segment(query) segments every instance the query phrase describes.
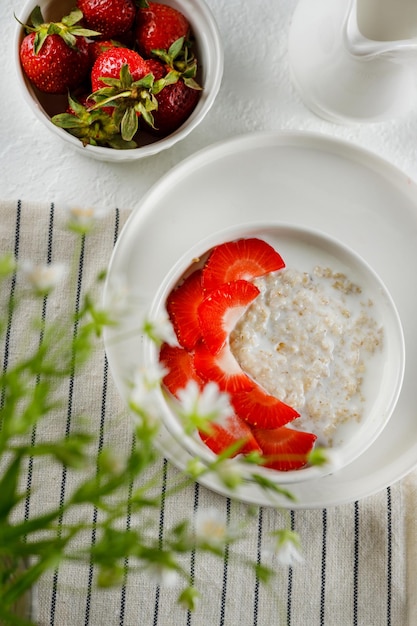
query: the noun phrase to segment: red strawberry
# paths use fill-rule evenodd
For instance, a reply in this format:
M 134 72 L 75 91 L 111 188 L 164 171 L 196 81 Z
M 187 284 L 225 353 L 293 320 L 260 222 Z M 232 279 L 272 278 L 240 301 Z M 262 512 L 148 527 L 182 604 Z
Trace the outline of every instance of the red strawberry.
M 213 289 L 223 283 L 240 279 L 249 280 L 267 273 L 281 269 L 285 266 L 283 259 L 275 249 L 264 241 L 256 238 L 248 238 L 225 243 L 214 248 L 205 266 L 202 280 L 205 289 Z
M 192 354 L 180 347 L 163 344 L 160 350 L 159 361 L 170 371 L 163 377 L 163 383 L 173 396 L 177 396 L 179 390 L 185 388 L 187 384 L 190 380 L 195 380 L 202 388 L 204 384 L 194 369 L 193 358 Z
M 166 305 L 168 313 L 180 344 L 188 350 L 192 350 L 201 337 L 201 333 L 197 310 L 203 298 L 203 292 L 201 284 L 201 270 L 196 270 L 191 274 L 176 288 L 169 294 Z
M 77 7 L 82 11 L 86 25 L 90 28 L 99 31 L 102 37 L 107 38 L 117 37 L 129 31 L 133 25 L 135 20 L 136 10 L 135 4 L 133 0 L 77 0 Z
M 93 91 L 91 98 L 96 102 L 96 106 L 112 114 L 117 126 L 120 126 L 120 133 L 123 140 L 128 142 L 132 140 L 139 128 L 138 117 L 142 117 L 148 125 L 153 126 L 153 118 L 151 112 L 157 108 L 157 103 L 152 91 L 154 80 L 148 69 L 147 62 L 136 52 L 130 49 L 122 47 L 115 47 L 108 50 L 99 55 L 93 66 L 91 73 L 91 79 Z
M 228 344 L 223 347 L 218 354 L 213 355 L 202 340 L 196 346 L 194 354 L 194 366 L 197 373 L 204 381 L 213 381 L 217 383 L 221 391 L 225 391 L 232 393 L 239 391 L 253 389 L 254 383 L 250 377 L 243 372 L 233 355 Z
M 275 430 L 265 429 L 253 429 L 254 436 L 261 448 L 266 462 L 263 464 L 267 467 L 281 471 L 285 471 L 299 469 L 306 465 L 308 461 L 308 455 L 312 450 L 317 437 L 312 433 L 300 431 L 284 426 Z
M 241 442 L 241 446 L 238 451 L 230 456 L 235 456 L 240 453 L 245 454 L 252 452 L 261 452 L 260 447 L 253 435 L 249 427 L 235 415 L 232 414 L 220 422 L 212 422 L 210 425 L 210 432 L 199 432 L 202 441 L 214 452 L 220 454 L 237 442 Z
M 85 146 L 86 144 L 108 146 L 116 149 L 131 149 L 137 147 L 136 143 L 132 141 L 124 141 L 120 135 L 118 126 L 115 123 L 114 118 L 103 109 L 96 109 L 92 108 L 95 103 L 88 98 L 90 97 L 84 94 L 78 99 L 69 95 L 68 97 L 69 103 L 66 112 L 58 114 L 52 117 L 51 120 L 56 126 L 63 128 L 68 132 L 79 139 Z
M 29 79 L 40 91 L 52 94 L 64 94 L 78 86 L 87 75 L 89 68 L 89 60 L 88 45 L 86 37 L 98 33 L 80 27 L 78 23 L 82 17 L 80 11 L 74 10 L 59 23 L 45 23 L 39 7 L 37 5 L 30 17 L 30 25 L 25 26 L 27 34 L 20 45 L 20 59 L 24 72 Z
M 242 280 L 239 280 L 221 285 L 220 287 L 209 292 L 198 307 L 198 318 L 200 323 L 201 333 L 206 344 L 212 354 L 217 354 L 225 344 L 231 331 L 232 331 L 239 319 L 246 310 L 248 306 L 260 293 L 259 289 L 252 283 Z
M 89 42 L 89 52 L 91 68 L 93 66 L 99 55 L 108 50 L 115 47 L 127 47 L 122 43 L 113 39 L 108 39 L 104 40 L 94 40 Z
M 154 91 L 158 105 L 157 110 L 153 112 L 154 124 L 153 133 L 159 136 L 164 136 L 173 132 L 181 126 L 191 114 L 195 108 L 200 98 L 201 88 L 195 80 L 198 64 L 181 39 L 174 43 L 166 53 L 161 51 L 158 55 L 160 59 L 149 59 L 148 63 L 149 69 L 157 80 L 164 79 L 159 87 Z
M 158 108 L 153 114 L 155 128 L 151 131 L 159 136 L 165 136 L 177 130 L 189 117 L 195 108 L 200 98 L 200 90 L 187 86 L 182 80 L 178 80 L 176 83 L 167 85 L 156 97 L 158 104 Z
M 157 59 L 146 59 L 148 71 L 154 75 L 155 80 L 158 80 L 166 76 L 168 70 L 164 64 Z
M 297 411 L 277 398 L 264 391 L 260 386 L 256 385 L 252 390 L 234 393 L 231 397 L 231 402 L 238 416 L 253 426 L 262 429 L 275 429 L 286 424 L 300 415 Z
M 91 71 L 91 80 L 93 92 L 105 87 L 105 82 L 100 79 L 102 78 L 119 79 L 121 70 L 124 65 L 127 65 L 133 81 L 137 81 L 149 73 L 147 62 L 136 52 L 130 49 L 123 47 L 114 47 L 104 51 L 96 60 Z
M 147 7 L 142 7 L 138 9 L 137 14 L 135 32 L 136 43 L 139 51 L 143 56 L 148 57 L 152 56 L 152 50 L 157 49 L 168 50 L 171 45 L 177 40 L 182 37 L 186 38 L 189 34 L 190 28 L 189 22 L 181 12 L 170 6 L 153 2 L 149 2 Z

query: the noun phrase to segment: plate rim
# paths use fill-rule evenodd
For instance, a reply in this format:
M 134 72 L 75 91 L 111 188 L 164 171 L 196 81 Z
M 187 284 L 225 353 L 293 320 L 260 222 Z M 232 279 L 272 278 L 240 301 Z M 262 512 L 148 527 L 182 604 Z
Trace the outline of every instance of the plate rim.
M 337 154 L 374 171 L 379 175 L 383 173 L 385 178 L 389 177 L 389 183 L 400 189 L 410 197 L 415 196 L 416 184 L 401 169 L 370 150 L 346 140 L 322 133 L 300 130 L 281 130 L 279 131 L 262 131 L 243 134 L 213 143 L 188 156 L 165 173 L 144 195 L 127 219 L 120 233 L 110 259 L 104 291 L 104 300 L 108 291 L 110 278 L 125 245 L 133 229 L 141 228 L 141 222 L 146 220 L 153 208 L 152 203 L 160 194 L 164 195 L 172 180 L 178 182 L 197 170 L 206 167 L 213 162 L 237 153 L 242 146 L 247 151 L 268 146 L 283 149 L 291 146 L 314 149 Z M 210 479 L 200 479 L 199 483 L 222 495 L 238 499 L 244 502 L 264 506 L 277 505 L 293 509 L 305 509 L 322 508 L 347 503 L 376 493 L 401 479 L 417 467 L 417 459 L 407 467 L 390 480 L 368 489 L 357 495 L 347 495 L 323 501 L 318 501 L 289 503 L 281 498 L 271 500 L 268 495 L 251 486 L 232 493 L 221 485 Z M 123 398 L 123 394 L 117 379 L 107 333 L 104 334 L 104 341 L 111 373 Z M 184 469 L 171 451 L 166 449 L 165 444 L 157 445 L 176 467 Z M 321 482 L 335 479 L 334 475 L 329 477 L 321 477 L 316 480 Z M 413 197 L 413 204 L 417 205 L 417 198 Z

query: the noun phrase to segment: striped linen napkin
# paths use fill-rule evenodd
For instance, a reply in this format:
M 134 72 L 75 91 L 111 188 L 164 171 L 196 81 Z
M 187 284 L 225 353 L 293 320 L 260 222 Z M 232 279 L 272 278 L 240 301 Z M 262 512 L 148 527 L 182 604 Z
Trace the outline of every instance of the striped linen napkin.
M 288 523 L 301 536 L 303 561 L 285 568 L 271 557 L 269 564 L 278 572 L 271 587 L 263 586 L 234 560 L 232 550 L 226 550 L 223 560 L 193 554 L 185 565 L 203 595 L 195 612 L 190 614 L 176 604 L 177 589 L 159 587 L 152 578 L 141 573 L 129 574 L 121 587 L 105 591 L 95 588 L 95 570 L 87 565 L 64 565 L 56 572 L 45 575 L 37 586 L 37 600 L 34 617 L 36 624 L 54 626 L 279 626 L 341 626 L 350 624 L 364 626 L 403 626 L 417 624 L 416 596 L 407 591 L 407 579 L 412 589 L 417 557 L 415 521 L 417 513 L 417 473 L 375 495 L 353 503 L 322 510 L 291 510 L 279 512 L 267 507 L 256 507 L 250 522 L 248 537 L 238 547 L 243 556 L 260 561 L 267 532 Z M 51 261 L 67 262 L 71 259 L 73 238 L 64 227 L 65 217 L 62 210 L 53 205 L 24 202 L 0 202 L 0 249 L 2 253 L 9 251 L 19 258 L 45 263 Z M 128 422 L 116 418 L 124 408 L 110 376 L 104 350 L 97 353 L 86 377 L 66 385 L 68 408 L 66 417 L 46 426 L 42 436 L 51 436 L 71 427 L 71 416 L 80 413 L 88 414 L 105 438 L 122 451 L 130 446 Z M 173 500 L 167 499 L 156 513 L 158 533 L 201 508 L 216 508 L 230 525 L 240 522 L 245 514 L 248 505 L 214 493 L 195 483 Z M 78 275 L 79 287 L 83 289 L 90 284 L 97 272 L 108 264 L 112 249 L 129 213 L 115 210 L 101 220 L 100 228 L 87 239 L 79 260 Z M 35 493 L 25 502 L 25 514 L 28 518 L 49 504 L 59 502 L 71 488 L 68 477 L 44 461 L 29 468 L 28 484 L 47 483 L 48 502 L 38 502 Z M 12 359 L 19 335 L 19 322 L 13 319 L 8 331 L 2 366 L 7 368 L 7 359 Z M 178 476 L 178 471 L 164 458 L 159 462 L 161 472 L 160 489 L 164 491 Z M 59 306 L 75 307 L 74 294 L 62 293 Z M 141 524 L 141 520 L 131 516 L 126 511 L 126 527 Z M 46 309 L 46 315 L 53 315 L 55 311 Z

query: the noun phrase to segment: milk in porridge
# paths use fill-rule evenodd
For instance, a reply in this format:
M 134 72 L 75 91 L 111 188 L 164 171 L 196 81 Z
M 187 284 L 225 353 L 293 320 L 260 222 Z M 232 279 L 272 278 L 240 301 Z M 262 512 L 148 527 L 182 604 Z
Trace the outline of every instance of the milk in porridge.
M 383 345 L 383 328 L 376 319 L 373 302 L 345 274 L 335 272 L 327 267 L 317 266 L 309 273 L 287 268 L 254 280 L 261 292 L 239 321 L 230 338 L 231 349 L 242 368 L 270 393 L 295 408 L 301 414 L 290 426 L 317 433 L 319 445 L 338 445 L 336 434 L 339 426 L 349 421 L 360 421 L 365 407 L 364 377 L 369 363 Z

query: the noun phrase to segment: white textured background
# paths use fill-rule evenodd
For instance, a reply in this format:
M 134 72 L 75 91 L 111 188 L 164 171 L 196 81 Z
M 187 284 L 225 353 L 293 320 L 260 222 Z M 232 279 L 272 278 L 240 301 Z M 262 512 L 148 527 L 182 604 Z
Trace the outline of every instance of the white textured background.
M 189 137 L 165 153 L 131 164 L 108 164 L 84 158 L 47 131 L 33 115 L 20 95 L 15 77 L 13 46 L 17 25 L 12 13 L 20 14 L 25 0 L 0 0 L 0 20 L 2 27 L 0 46 L 2 73 L 2 96 L 0 102 L 0 162 L 1 200 L 24 200 L 42 203 L 64 198 L 69 202 L 75 198 L 81 204 L 133 210 L 144 193 L 172 166 L 208 144 L 251 131 L 289 129 L 318 131 L 351 141 L 382 156 L 417 181 L 417 106 L 406 117 L 390 122 L 349 127 L 339 126 L 320 120 L 306 109 L 290 82 L 287 55 L 288 32 L 296 0 L 260 0 L 256 1 L 228 0 L 206 0 L 218 22 L 224 43 L 225 63 L 223 83 L 215 105 L 200 127 Z M 409 574 L 410 586 L 415 575 L 416 551 L 415 512 L 411 513 L 408 524 Z M 416 492 L 414 475 L 407 479 L 409 498 Z M 410 611 L 410 624 L 417 624 L 417 607 L 411 606 Z M 409 594 L 414 606 L 416 594 Z
M 69 202 L 76 195 L 78 203 L 133 209 L 144 192 L 175 164 L 206 145 L 232 136 L 257 130 L 304 129 L 321 132 L 349 140 L 371 150 L 394 163 L 411 177 L 417 180 L 417 108 L 402 119 L 384 123 L 345 127 L 322 121 L 306 109 L 290 82 L 287 59 L 287 42 L 290 23 L 297 0 L 260 0 L 256 2 L 236 0 L 206 0 L 218 22 L 224 43 L 225 55 L 224 78 L 216 104 L 201 125 L 187 138 L 163 154 L 130 164 L 106 164 L 85 158 L 60 141 L 36 119 L 20 96 L 16 81 L 13 60 L 13 47 L 16 25 L 13 13 L 20 15 L 25 0 L 0 0 L 0 15 L 2 30 L 0 46 L 2 62 L 2 91 L 0 123 L 1 198 L 40 201 L 66 198 Z

